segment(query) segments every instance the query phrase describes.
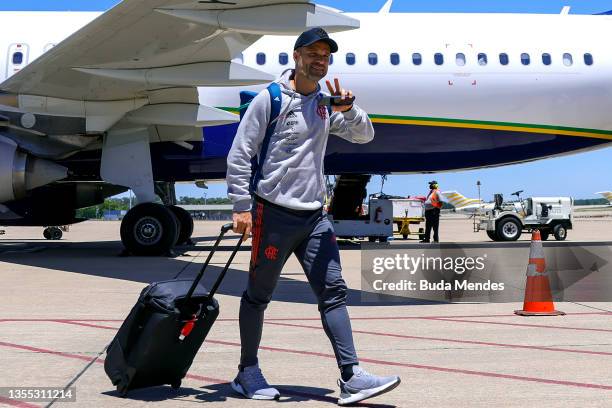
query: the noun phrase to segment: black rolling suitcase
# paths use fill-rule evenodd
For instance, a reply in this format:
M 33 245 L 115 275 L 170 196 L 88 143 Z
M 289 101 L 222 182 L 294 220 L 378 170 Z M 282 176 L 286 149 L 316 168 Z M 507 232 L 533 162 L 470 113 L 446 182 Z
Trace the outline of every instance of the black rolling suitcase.
M 209 292 L 199 283 L 204 272 L 225 234 L 232 228 L 232 224 L 227 224 L 222 227 L 221 232 L 195 280 L 187 280 L 177 279 L 153 283 L 143 289 L 137 303 L 131 311 L 108 348 L 104 367 L 106 373 L 121 395 L 126 396 L 129 390 L 168 384 L 175 388 L 179 388 L 197 353 L 219 314 L 219 304 L 213 297 L 242 243 L 242 236 L 239 240 L 222 272 Z

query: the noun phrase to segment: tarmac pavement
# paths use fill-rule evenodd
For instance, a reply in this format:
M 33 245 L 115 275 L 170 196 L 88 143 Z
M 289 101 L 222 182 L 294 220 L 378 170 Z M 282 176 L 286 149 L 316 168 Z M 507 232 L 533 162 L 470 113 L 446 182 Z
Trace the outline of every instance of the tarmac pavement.
M 126 400 L 118 396 L 103 370 L 104 350 L 147 283 L 176 277 L 193 277 L 201 266 L 222 222 L 196 222 L 196 246 L 180 248 L 176 258 L 123 257 L 118 222 L 89 222 L 72 227 L 61 242 L 43 241 L 41 228 L 8 227 L 0 240 L 0 284 L 3 290 L 0 312 L 0 387 L 63 387 L 75 380 L 76 402 L 56 403 L 52 406 L 81 407 L 138 407 L 150 404 L 161 407 L 192 407 L 199 403 L 209 407 L 324 407 L 336 404 L 338 372 L 331 348 L 321 327 L 315 298 L 295 258 L 289 259 L 267 313 L 259 361 L 268 381 L 282 390 L 281 402 L 249 401 L 234 394 L 229 385 L 236 373 L 239 355 L 238 307 L 248 274 L 249 243 L 238 254 L 217 296 L 222 309 L 220 316 L 178 392 L 166 386 L 133 391 Z M 403 383 L 395 390 L 359 405 L 370 407 L 493 407 L 612 407 L 612 302 L 557 303 L 556 308 L 568 314 L 560 317 L 519 317 L 512 313 L 521 303 L 473 304 L 425 304 L 416 302 L 369 304 L 361 303 L 360 286 L 361 255 L 358 245 L 345 245 L 341 251 L 343 274 L 349 287 L 349 309 L 361 363 L 367 370 L 382 375 L 400 374 Z M 610 221 L 579 221 L 567 239 L 589 241 L 610 240 Z M 484 233 L 472 234 L 469 220 L 442 220 L 442 238 L 452 236 L 456 242 L 485 241 Z M 234 241 L 227 240 L 206 275 L 207 287 L 225 262 Z M 40 402 L 21 402 L 0 397 L 0 405 L 28 407 L 47 406 Z

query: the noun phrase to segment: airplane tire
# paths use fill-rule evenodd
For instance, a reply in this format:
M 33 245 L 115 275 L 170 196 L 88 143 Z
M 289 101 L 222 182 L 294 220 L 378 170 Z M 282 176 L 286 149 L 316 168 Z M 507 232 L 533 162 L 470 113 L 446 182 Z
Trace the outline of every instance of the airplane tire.
M 158 256 L 167 254 L 173 248 L 177 241 L 179 232 L 179 228 L 177 219 L 169 208 L 159 204 L 153 203 L 144 203 L 136 206 L 129 211 L 123 219 L 120 230 L 121 234 L 121 239 L 126 249 L 132 254 L 142 256 Z
M 61 240 L 63 233 L 61 229 L 57 227 L 52 227 L 50 228 L 51 232 L 51 239 L 54 240 Z
M 193 233 L 194 227 L 194 221 L 189 212 L 182 208 L 177 206 L 169 206 L 169 208 L 176 217 L 178 221 L 179 225 L 179 232 L 177 241 L 176 245 L 183 245 L 188 243 Z
M 63 233 L 58 227 L 48 227 L 44 229 L 43 234 L 44 238 L 48 240 L 61 240 Z

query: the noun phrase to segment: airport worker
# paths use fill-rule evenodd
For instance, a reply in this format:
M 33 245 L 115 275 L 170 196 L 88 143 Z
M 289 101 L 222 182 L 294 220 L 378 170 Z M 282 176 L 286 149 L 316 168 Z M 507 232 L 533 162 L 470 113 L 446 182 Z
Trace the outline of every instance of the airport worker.
M 279 399 L 279 392 L 268 384 L 259 367 L 258 356 L 265 310 L 270 301 L 284 264 L 292 253 L 297 257 L 317 298 L 323 328 L 331 343 L 340 371 L 340 405 L 356 402 L 391 390 L 399 384 L 399 377 L 380 377 L 369 374 L 359 366 L 346 305 L 347 288 L 342 276 L 339 251 L 332 225 L 323 209 L 326 194 L 323 170 L 323 163 L 328 136 L 332 134 L 354 143 L 367 143 L 374 138 L 374 130 L 367 113 L 352 102 L 352 92 L 342 88 L 337 78 L 326 83 L 330 94 L 340 97 L 345 105 L 325 106 L 320 104 L 325 100 L 319 82 L 327 73 L 331 54 L 339 50 L 336 42 L 320 27 L 301 33 L 294 46 L 295 69 L 286 70 L 276 82 L 280 88 L 280 110 L 268 143 L 264 143 L 270 122 L 269 118 L 275 97 L 270 87 L 253 98 L 239 126 L 227 159 L 228 195 L 233 203 L 234 232 L 253 236 L 248 283 L 242 296 L 239 316 L 241 355 L 238 373 L 231 385 L 236 392 L 253 399 Z M 257 167 L 252 180 L 252 160 L 255 156 L 262 165 Z M 288 368 L 299 378 L 300 369 L 288 362 Z
M 439 240 L 439 226 L 440 212 L 442 205 L 441 197 L 437 181 L 429 181 L 429 188 L 430 190 L 425 201 L 425 212 L 426 224 L 425 237 L 419 242 L 429 243 L 432 230 L 433 228 L 433 241 L 437 243 Z

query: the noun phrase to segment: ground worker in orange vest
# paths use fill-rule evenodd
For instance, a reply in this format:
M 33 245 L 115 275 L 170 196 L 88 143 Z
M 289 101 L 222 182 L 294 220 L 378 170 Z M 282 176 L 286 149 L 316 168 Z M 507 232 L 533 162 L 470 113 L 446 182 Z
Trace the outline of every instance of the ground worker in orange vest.
M 439 234 L 438 236 L 439 227 L 440 211 L 442 204 L 440 197 L 439 187 L 436 180 L 429 182 L 430 193 L 427 196 L 425 203 L 425 208 L 426 228 L 425 235 L 420 242 L 429 243 L 432 229 L 433 229 L 433 239 L 435 243 L 439 242 Z

